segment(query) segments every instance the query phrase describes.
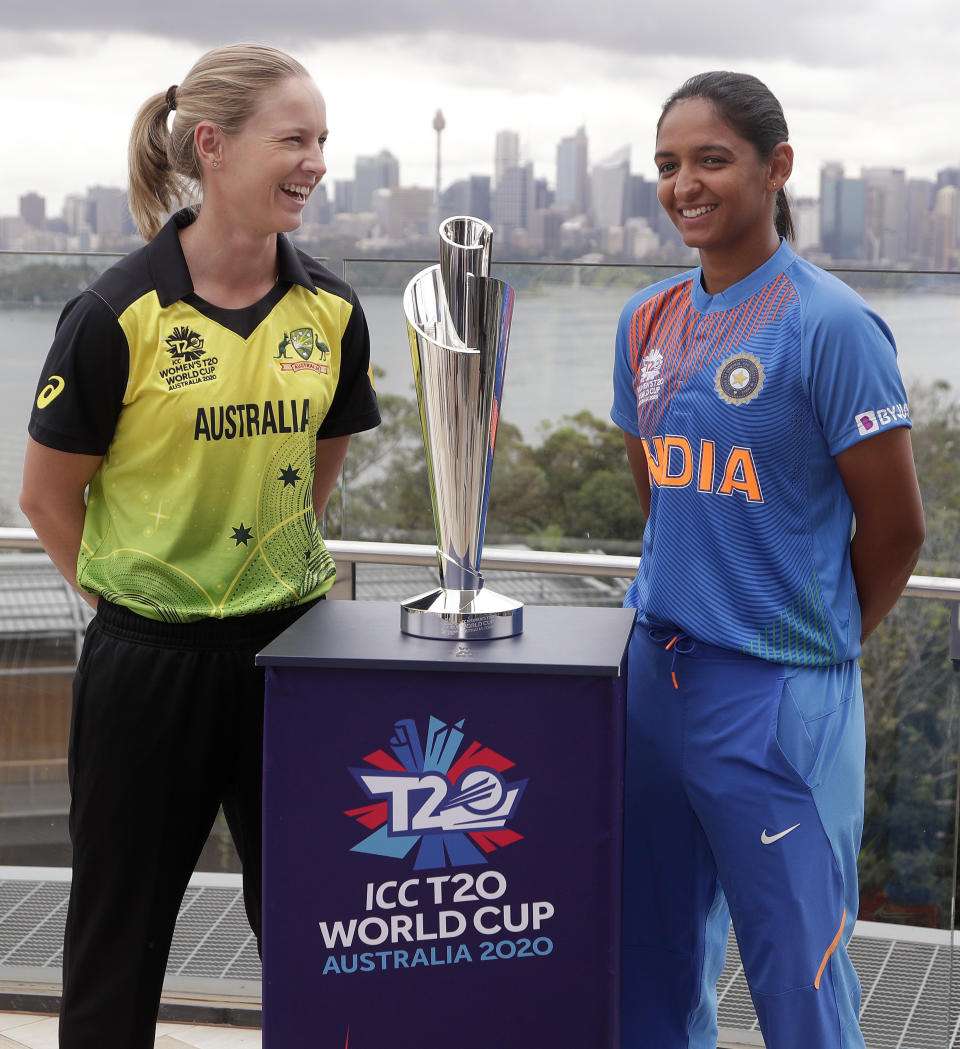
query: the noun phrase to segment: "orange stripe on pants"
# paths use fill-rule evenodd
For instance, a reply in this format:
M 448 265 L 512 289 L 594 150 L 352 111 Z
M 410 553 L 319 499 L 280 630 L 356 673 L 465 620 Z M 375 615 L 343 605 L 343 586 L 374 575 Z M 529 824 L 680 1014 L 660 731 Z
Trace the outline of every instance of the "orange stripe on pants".
M 842 935 L 845 923 L 846 915 L 846 909 L 844 908 L 843 914 L 840 926 L 833 940 L 827 950 L 820 964 L 815 980 L 814 985 L 815 989 L 819 990 L 820 982 L 824 971 L 828 961 L 839 945 Z

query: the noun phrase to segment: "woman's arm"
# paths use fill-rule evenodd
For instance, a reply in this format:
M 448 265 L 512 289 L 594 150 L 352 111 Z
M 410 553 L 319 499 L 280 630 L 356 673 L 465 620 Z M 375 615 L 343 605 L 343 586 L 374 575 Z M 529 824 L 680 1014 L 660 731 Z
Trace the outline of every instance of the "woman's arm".
M 836 456 L 836 461 L 855 514 L 856 528 L 850 547 L 852 565 L 862 616 L 861 640 L 867 638 L 897 601 L 917 562 L 925 535 L 924 519 L 908 427 L 896 427 L 862 440 Z
M 326 508 L 329 497 L 336 483 L 346 457 L 351 435 L 317 440 L 316 460 L 312 494 L 315 516 L 319 520 Z
M 645 517 L 649 517 L 651 497 L 649 469 L 643 444 L 640 438 L 624 431 L 624 438 L 627 456 L 635 484 L 639 501 Z
M 85 491 L 101 461 L 100 456 L 69 453 L 50 448 L 28 437 L 19 506 L 30 522 L 49 557 L 64 577 L 91 606 L 96 608 L 97 598 L 81 589 L 77 582 L 77 563 L 86 510 Z

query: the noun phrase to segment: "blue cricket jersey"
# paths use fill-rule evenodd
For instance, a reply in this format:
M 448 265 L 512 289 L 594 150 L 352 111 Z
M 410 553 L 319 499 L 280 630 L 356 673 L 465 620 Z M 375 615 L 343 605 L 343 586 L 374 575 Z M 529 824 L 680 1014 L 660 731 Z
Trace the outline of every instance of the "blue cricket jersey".
M 847 285 L 804 260 L 783 241 L 774 256 L 745 279 L 714 296 L 704 291 L 699 268 L 658 283 L 632 297 L 622 312 L 617 335 L 612 421 L 644 442 L 651 482 L 651 506 L 639 572 L 625 599 L 643 623 L 669 623 L 706 642 L 784 664 L 814 666 L 836 664 L 859 655 L 861 622 L 849 554 L 853 514 L 833 456 L 859 441 L 890 427 L 911 425 L 893 337 L 885 323 Z

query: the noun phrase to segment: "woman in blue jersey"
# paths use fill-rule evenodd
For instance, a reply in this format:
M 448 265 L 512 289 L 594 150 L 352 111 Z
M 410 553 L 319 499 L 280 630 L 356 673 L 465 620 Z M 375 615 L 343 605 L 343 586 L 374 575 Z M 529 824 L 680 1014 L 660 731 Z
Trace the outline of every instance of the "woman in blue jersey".
M 640 568 L 624 603 L 638 611 L 629 654 L 628 744 L 623 973 L 623 1049 L 715 1049 L 717 1038 L 717 988 L 731 916 L 767 1049 L 853 1049 L 864 1046 L 858 1023 L 859 984 L 845 949 L 857 915 L 857 860 L 863 811 L 864 727 L 858 660 L 860 645 L 897 600 L 918 558 L 925 531 L 909 436 L 909 413 L 890 331 L 855 293 L 790 250 L 792 223 L 784 188 L 794 161 L 781 106 L 764 85 L 749 75 L 715 72 L 691 78 L 665 104 L 657 128 L 658 198 L 688 246 L 699 249 L 700 267 L 645 289 L 626 304 L 618 328 L 613 419 L 622 429 L 639 497 L 647 517 Z
M 178 909 L 200 851 L 221 804 L 242 861 L 246 912 L 259 943 L 263 678 L 254 656 L 334 585 L 334 567 L 317 526 L 354 432 L 376 426 L 380 417 L 369 377 L 369 339 L 354 290 L 288 241 L 325 172 L 326 111 L 322 96 L 302 65 L 273 48 L 234 44 L 202 56 L 179 85 L 157 92 L 141 106 L 130 140 L 130 204 L 146 244 L 109 269 L 64 309 L 31 413 L 21 504 L 52 560 L 95 610 L 76 674 L 69 754 L 73 877 L 65 937 L 60 1035 L 61 1049 L 147 1049 L 153 1045 L 160 992 Z

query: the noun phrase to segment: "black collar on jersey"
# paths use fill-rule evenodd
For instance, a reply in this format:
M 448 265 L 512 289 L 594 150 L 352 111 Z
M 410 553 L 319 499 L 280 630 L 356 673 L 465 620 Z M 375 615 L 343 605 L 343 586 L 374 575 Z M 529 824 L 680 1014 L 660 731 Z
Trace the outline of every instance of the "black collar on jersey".
M 165 308 L 193 294 L 193 285 L 180 244 L 178 231 L 192 223 L 197 216 L 193 208 L 186 208 L 173 215 L 146 247 L 150 270 L 160 305 Z M 277 233 L 278 257 L 278 281 L 282 284 L 298 284 L 315 294 L 316 286 L 307 273 L 294 247 L 284 234 Z

